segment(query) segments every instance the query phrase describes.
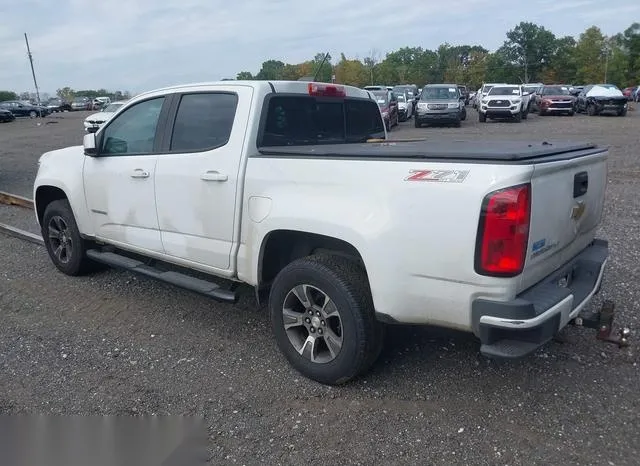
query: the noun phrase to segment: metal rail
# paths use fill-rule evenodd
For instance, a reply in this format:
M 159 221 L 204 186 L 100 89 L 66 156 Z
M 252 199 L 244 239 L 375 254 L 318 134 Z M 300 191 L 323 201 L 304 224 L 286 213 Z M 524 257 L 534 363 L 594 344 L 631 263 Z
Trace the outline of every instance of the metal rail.
M 0 223 L 0 232 L 13 237 L 39 245 L 44 245 L 44 241 L 42 237 L 36 234 L 2 223 Z M 34 205 L 32 200 L 24 197 L 0 191 L 0 204 L 11 205 L 34 210 Z
M 22 207 L 34 210 L 34 205 L 33 200 L 17 195 L 12 194 L 0 191 L 0 204 L 13 205 Z
M 43 238 L 35 234 L 6 224 L 0 223 L 0 232 L 10 236 L 43 246 L 44 242 Z

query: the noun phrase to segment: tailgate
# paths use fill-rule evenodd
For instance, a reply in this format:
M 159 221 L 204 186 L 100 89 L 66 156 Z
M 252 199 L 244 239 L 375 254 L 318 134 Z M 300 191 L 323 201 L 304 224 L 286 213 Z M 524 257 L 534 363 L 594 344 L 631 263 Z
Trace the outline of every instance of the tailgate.
M 607 163 L 608 151 L 604 150 L 573 159 L 536 164 L 532 178 L 531 219 L 527 257 L 519 291 L 526 289 L 538 282 L 570 260 L 589 244 L 593 239 L 602 214 L 607 177 Z

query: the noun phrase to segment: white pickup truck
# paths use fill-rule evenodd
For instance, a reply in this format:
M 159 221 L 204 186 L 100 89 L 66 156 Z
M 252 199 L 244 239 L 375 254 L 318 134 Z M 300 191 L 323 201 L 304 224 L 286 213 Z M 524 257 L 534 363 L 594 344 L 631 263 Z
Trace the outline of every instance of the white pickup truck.
M 346 86 L 301 82 L 222 82 L 171 87 L 142 94 L 128 102 L 96 133 L 84 136 L 84 145 L 48 152 L 41 157 L 34 192 L 37 217 L 51 260 L 64 274 L 79 275 L 101 263 L 146 275 L 227 302 L 236 302 L 238 283 L 254 286 L 259 301 L 266 297 L 276 342 L 293 366 L 308 377 L 326 384 L 340 384 L 366 371 L 380 354 L 385 323 L 436 325 L 471 332 L 479 338 L 484 356 L 515 359 L 533 352 L 579 315 L 600 287 L 608 255 L 608 243 L 593 237 L 602 215 L 608 151 L 590 144 L 566 143 L 388 141 L 378 106 L 366 91 Z

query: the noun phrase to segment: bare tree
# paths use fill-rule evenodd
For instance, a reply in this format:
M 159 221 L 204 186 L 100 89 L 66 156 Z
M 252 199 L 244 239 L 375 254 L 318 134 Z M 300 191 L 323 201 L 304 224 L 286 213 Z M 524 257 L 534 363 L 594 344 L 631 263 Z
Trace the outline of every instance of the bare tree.
M 376 49 L 370 49 L 368 56 L 363 59 L 363 63 L 369 72 L 371 82 L 370 83 L 371 85 L 375 84 L 374 81 L 374 71 L 375 67 L 380 61 L 380 52 Z

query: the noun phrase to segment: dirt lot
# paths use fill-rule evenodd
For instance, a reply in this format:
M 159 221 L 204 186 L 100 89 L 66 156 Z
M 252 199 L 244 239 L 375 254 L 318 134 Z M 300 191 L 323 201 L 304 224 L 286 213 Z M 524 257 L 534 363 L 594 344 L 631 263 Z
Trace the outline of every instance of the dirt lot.
M 478 344 L 471 336 L 426 328 L 398 327 L 390 329 L 386 349 L 370 375 L 342 388 L 330 388 L 308 381 L 290 369 L 272 339 L 265 312 L 256 308 L 249 292 L 236 307 L 216 303 L 196 295 L 114 270 L 75 280 L 56 272 L 41 247 L 0 236 L 1 279 L 0 284 L 0 414 L 33 412 L 79 414 L 195 414 L 205 416 L 209 429 L 212 464 L 551 464 L 636 465 L 640 454 L 640 369 L 637 345 L 622 350 L 596 342 L 593 332 L 571 327 L 566 343 L 553 342 L 526 360 L 499 365 L 478 356 Z M 625 117 L 532 117 L 523 123 L 479 123 L 472 109 L 462 128 L 425 128 L 418 130 L 406 123 L 392 133 L 394 137 L 463 138 L 565 139 L 594 141 L 611 147 L 610 172 L 605 216 L 600 236 L 610 241 L 612 257 L 600 298 L 616 300 L 620 322 L 639 328 L 640 276 L 640 210 L 639 111 L 631 112 Z M 81 143 L 83 114 L 73 113 L 0 125 L 0 190 L 30 196 L 39 156 L 43 151 Z M 0 221 L 34 230 L 33 213 L 16 208 L 0 207 Z

